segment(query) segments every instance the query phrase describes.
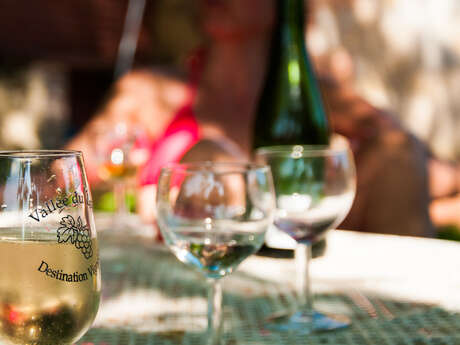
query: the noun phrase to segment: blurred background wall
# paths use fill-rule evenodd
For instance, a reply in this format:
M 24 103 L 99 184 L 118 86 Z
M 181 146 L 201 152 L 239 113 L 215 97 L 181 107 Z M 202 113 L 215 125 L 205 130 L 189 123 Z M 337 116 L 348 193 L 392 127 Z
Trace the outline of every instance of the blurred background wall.
M 460 2 L 452 0 L 314 0 L 307 40 L 310 51 L 316 58 L 318 69 L 332 72 L 336 78 L 351 80 L 361 94 L 375 105 L 389 110 L 428 145 L 440 157 L 456 160 L 460 159 L 460 138 L 456 134 L 460 128 L 460 53 Z M 97 110 L 110 90 L 127 8 L 129 0 L 44 0 L 38 1 L 16 0 L 0 0 L 0 144 L 3 149 L 41 147 L 50 148 L 62 145 L 68 137 L 80 129 Z M 166 66 L 183 73 L 188 53 L 204 41 L 199 29 L 199 15 L 195 0 L 147 0 L 135 58 L 136 66 Z
M 460 109 L 460 35 L 460 1 L 454 0 L 315 0 L 314 27 L 308 32 L 308 42 L 311 52 L 324 58 L 337 77 L 351 79 L 360 93 L 373 104 L 390 110 L 411 130 L 428 144 L 437 156 L 447 159 L 459 159 L 460 155 Z
M 97 110 L 108 94 L 114 79 L 114 69 L 117 61 L 118 49 L 124 26 L 129 0 L 42 0 L 38 1 L 20 0 L 0 0 L 0 145 L 1 149 L 40 148 L 55 148 L 63 145 L 67 139 L 78 131 Z M 196 7 L 193 1 L 175 0 L 147 0 L 136 50 L 135 61 L 137 65 L 162 65 L 180 69 L 187 54 L 198 41 Z

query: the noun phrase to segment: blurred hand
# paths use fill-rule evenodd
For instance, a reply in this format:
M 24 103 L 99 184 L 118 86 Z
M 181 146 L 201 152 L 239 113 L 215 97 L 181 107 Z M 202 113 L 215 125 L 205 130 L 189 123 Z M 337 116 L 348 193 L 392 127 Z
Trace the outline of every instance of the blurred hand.
M 353 149 L 356 152 L 367 142 L 371 141 L 389 129 L 402 129 L 397 121 L 388 113 L 371 105 L 355 92 L 351 85 L 343 85 L 338 83 L 331 79 L 325 78 L 320 79 L 321 86 L 325 100 L 325 107 L 330 119 L 333 130 L 338 133 L 343 135 L 349 139 Z

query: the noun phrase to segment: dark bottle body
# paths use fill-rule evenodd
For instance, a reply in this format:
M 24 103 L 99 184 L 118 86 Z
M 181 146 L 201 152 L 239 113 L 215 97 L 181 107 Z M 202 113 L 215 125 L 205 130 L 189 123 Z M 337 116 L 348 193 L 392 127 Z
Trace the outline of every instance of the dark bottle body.
M 330 132 L 329 123 L 324 108 L 322 99 L 310 60 L 305 47 L 304 32 L 304 11 L 303 0 L 277 0 L 277 11 L 275 25 L 273 31 L 267 71 L 258 104 L 254 129 L 253 148 L 264 146 L 304 144 L 321 145 L 328 144 Z
M 313 68 L 305 46 L 304 25 L 304 0 L 276 0 L 277 10 L 273 31 L 265 81 L 263 85 L 256 112 L 256 118 L 253 129 L 253 149 L 265 146 L 286 145 L 328 145 L 330 133 L 329 122 L 324 109 L 323 102 Z M 320 256 L 325 249 L 325 242 L 323 240 L 313 245 L 313 256 Z M 269 255 L 282 256 L 291 256 L 291 253 L 275 252 L 265 246 L 260 253 Z

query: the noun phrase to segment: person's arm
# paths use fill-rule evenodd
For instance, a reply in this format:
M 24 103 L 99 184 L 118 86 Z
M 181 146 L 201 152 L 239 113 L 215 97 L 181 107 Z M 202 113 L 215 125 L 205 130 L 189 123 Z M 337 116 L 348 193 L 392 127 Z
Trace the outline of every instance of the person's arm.
M 390 114 L 375 107 L 358 95 L 351 86 L 338 84 L 331 80 L 325 79 L 322 84 L 332 124 L 335 131 L 347 137 L 351 142 L 355 157 L 357 169 L 357 192 L 353 206 L 342 227 L 350 230 L 420 236 L 434 236 L 434 230 L 428 213 L 429 199 L 429 193 L 427 169 L 428 159 L 428 152 L 425 146 L 413 136 L 404 130 L 401 126 Z
M 402 131 L 391 130 L 386 132 L 374 143 L 369 146 L 361 158 L 358 169 L 358 180 L 360 176 L 360 170 L 367 169 L 362 175 L 371 174 L 363 179 L 362 189 L 363 197 L 363 226 L 365 230 L 373 232 L 415 236 L 434 237 L 435 231 L 429 216 L 429 196 L 427 166 L 427 156 L 423 144 L 414 137 Z
M 431 157 L 429 165 L 430 188 L 432 200 L 430 204 L 430 216 L 436 226 L 439 227 L 454 225 L 460 228 L 460 169 L 456 163 L 444 161 Z

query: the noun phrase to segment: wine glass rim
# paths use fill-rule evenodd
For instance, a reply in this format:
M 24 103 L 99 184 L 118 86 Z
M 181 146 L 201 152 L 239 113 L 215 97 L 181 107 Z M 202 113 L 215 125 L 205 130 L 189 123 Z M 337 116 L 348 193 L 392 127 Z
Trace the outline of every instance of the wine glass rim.
M 82 156 L 82 152 L 77 150 L 43 150 L 40 149 L 36 150 L 0 150 L 0 158 L 23 159 L 31 159 L 52 158 L 56 158 L 78 156 Z
M 258 147 L 255 151 L 256 155 L 288 155 L 294 158 L 306 157 L 331 156 L 350 151 L 350 145 L 348 139 L 342 135 L 335 133 L 331 135 L 331 136 L 329 145 L 301 145 L 303 144 L 295 145 L 274 145 Z
M 261 147 L 255 150 L 256 155 L 274 155 L 291 156 L 294 158 L 298 158 L 310 156 L 319 157 L 319 156 L 332 155 L 339 153 L 347 152 L 347 149 L 334 149 L 326 145 L 280 145 L 278 146 L 273 146 Z
M 249 171 L 269 171 L 270 167 L 266 164 L 262 164 L 249 162 L 222 162 L 204 161 L 199 162 L 183 163 L 169 163 L 163 166 L 162 169 L 163 172 L 171 172 L 174 170 L 185 172 L 198 172 L 207 171 L 218 174 L 228 174 L 241 173 Z
M 350 147 L 346 138 L 335 133 L 331 138 L 331 143 L 328 145 L 278 145 L 261 147 L 255 150 L 255 155 L 268 155 L 289 156 L 293 158 L 318 157 L 323 156 L 332 156 L 350 152 Z

